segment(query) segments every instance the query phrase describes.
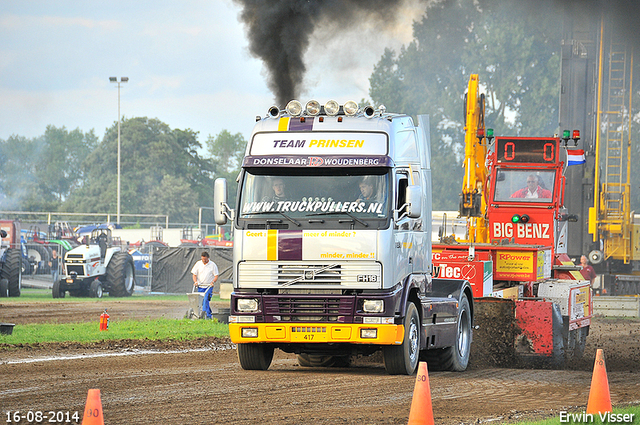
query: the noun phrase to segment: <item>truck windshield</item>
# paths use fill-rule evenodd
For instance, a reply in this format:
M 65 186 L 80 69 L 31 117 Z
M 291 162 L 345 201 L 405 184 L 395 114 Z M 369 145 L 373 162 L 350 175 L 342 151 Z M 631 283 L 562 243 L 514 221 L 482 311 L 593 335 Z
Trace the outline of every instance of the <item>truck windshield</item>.
M 525 170 L 498 170 L 494 201 L 511 202 L 536 202 L 545 203 L 552 202 L 555 183 L 555 171 Z
M 247 169 L 242 182 L 238 209 L 240 218 L 255 218 L 271 214 L 280 218 L 283 214 L 294 219 L 306 219 L 334 217 L 341 219 L 343 214 L 323 214 L 327 213 L 344 213 L 354 218 L 386 218 L 388 214 L 389 182 L 389 173 L 387 169 L 365 169 L 361 170 L 325 169 L 321 173 L 304 169 Z

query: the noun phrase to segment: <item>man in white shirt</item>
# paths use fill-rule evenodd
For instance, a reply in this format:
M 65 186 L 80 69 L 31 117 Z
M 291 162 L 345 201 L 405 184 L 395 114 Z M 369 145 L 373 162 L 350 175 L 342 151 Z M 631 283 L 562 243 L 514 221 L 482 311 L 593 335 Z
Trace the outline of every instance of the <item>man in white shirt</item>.
M 210 257 L 208 251 L 203 251 L 201 255 L 201 260 L 194 265 L 191 272 L 193 276 L 194 286 L 198 288 L 198 292 L 205 292 L 204 297 L 202 311 L 205 312 L 208 319 L 212 319 L 212 311 L 209 303 L 214 291 L 215 284 L 218 280 L 219 274 L 217 266 L 214 262 L 210 261 Z

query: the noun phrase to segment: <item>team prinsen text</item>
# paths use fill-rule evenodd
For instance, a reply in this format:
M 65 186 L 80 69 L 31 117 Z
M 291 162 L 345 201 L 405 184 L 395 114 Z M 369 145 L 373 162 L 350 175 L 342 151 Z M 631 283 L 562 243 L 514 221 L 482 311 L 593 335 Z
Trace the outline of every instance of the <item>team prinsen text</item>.
M 362 148 L 364 144 L 364 140 L 359 140 L 353 139 L 349 140 L 343 139 L 339 140 L 335 139 L 331 139 L 327 140 L 323 139 L 312 139 L 307 147 L 328 148 Z M 307 140 L 273 140 L 273 148 L 304 148 Z

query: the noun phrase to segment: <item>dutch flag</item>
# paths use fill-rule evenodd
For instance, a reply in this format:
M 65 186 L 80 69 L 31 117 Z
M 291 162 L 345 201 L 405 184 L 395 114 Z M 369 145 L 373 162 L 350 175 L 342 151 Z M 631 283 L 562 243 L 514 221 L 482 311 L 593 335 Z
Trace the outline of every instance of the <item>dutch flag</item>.
M 567 165 L 569 166 L 574 165 L 583 164 L 586 162 L 583 149 L 567 149 L 567 158 L 568 162 Z

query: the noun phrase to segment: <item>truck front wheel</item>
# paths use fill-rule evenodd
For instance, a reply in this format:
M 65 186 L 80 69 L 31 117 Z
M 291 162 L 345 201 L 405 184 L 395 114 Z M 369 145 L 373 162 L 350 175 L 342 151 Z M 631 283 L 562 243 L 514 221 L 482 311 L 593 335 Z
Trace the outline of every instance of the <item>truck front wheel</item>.
M 384 362 L 387 373 L 394 375 L 412 375 L 415 371 L 417 367 L 419 358 L 420 338 L 420 320 L 417 308 L 414 303 L 409 303 L 407 309 L 403 323 L 404 325 L 404 337 L 401 345 L 385 346 L 383 349 Z
M 240 364 L 243 369 L 248 370 L 267 370 L 271 363 L 274 352 L 274 348 L 272 345 L 264 343 L 241 343 L 237 345 L 237 351 Z

